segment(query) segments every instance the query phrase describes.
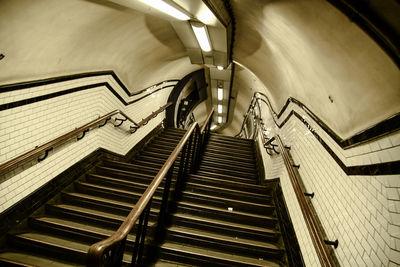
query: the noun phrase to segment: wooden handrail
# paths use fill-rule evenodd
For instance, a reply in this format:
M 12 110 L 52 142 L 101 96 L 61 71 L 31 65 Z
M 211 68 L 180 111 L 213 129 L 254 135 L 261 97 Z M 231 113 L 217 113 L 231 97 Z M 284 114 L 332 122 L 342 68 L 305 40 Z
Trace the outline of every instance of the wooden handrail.
M 191 136 L 195 129 L 199 127 L 197 122 L 194 122 L 185 134 L 177 145 L 153 180 L 124 221 L 115 233 L 106 239 L 96 243 L 91 246 L 88 252 L 88 262 L 96 266 L 96 263 L 100 263 L 106 249 L 111 247 L 115 244 L 122 241 L 130 232 L 156 191 L 158 187 L 165 177 L 170 169 L 173 165 L 179 154 Z
M 47 155 L 48 152 L 55 147 L 63 144 L 69 140 L 76 137 L 81 134 L 85 134 L 87 131 L 105 121 L 109 120 L 113 116 L 120 114 L 135 125 L 137 128 L 141 126 L 146 124 L 149 120 L 164 110 L 173 103 L 170 102 L 160 108 L 155 112 L 138 123 L 136 123 L 128 116 L 120 110 L 115 110 L 92 121 L 76 129 L 71 131 L 48 142 L 31 150 L 4 163 L 0 165 L 0 175 L 5 173 L 13 169 L 22 164 L 37 158 L 44 153 Z
M 321 266 L 326 267 L 331 267 L 336 266 L 335 262 L 331 256 L 325 243 L 320 229 L 316 219 L 310 208 L 308 204 L 301 188 L 299 179 L 296 173 L 293 168 L 290 158 L 289 154 L 286 149 L 279 135 L 276 136 L 276 137 L 287 171 L 298 201 L 313 243 L 317 253 Z
M 210 121 L 211 117 L 212 116 L 214 112 L 214 108 L 212 108 L 209 113 L 200 130 L 200 133 L 203 134 L 206 128 Z

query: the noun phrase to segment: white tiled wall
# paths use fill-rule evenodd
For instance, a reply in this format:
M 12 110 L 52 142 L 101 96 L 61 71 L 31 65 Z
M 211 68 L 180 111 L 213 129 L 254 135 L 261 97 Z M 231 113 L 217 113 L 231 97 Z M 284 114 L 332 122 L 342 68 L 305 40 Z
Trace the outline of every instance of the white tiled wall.
M 126 106 L 121 103 L 114 94 L 103 85 L 98 87 L 61 96 L 27 105 L 6 110 L 0 112 L 0 164 L 28 151 L 38 145 L 43 144 L 76 128 L 96 118 L 116 109 L 121 110 L 137 122 L 165 104 L 172 88 L 163 89 L 133 104 Z M 105 127 L 90 130 L 82 140 L 78 141 L 73 140 L 55 149 L 49 154 L 49 158 L 39 163 L 33 161 L 18 168 L 0 177 L 0 213 L 44 184 L 69 167 L 100 147 L 122 155 L 126 154 L 129 150 L 164 119 L 165 113 L 163 112 L 145 126 L 141 127 L 133 134 L 128 133 L 130 123 L 126 122 L 119 128 L 114 127 L 111 120 Z M 107 82 L 128 102 L 144 95 L 129 97 L 115 81 L 111 75 L 105 75 L 96 77 L 85 78 L 27 89 L 18 90 L 10 92 L 0 93 L 0 100 L 1 104 L 12 102 L 85 85 Z
M 264 122 L 269 129 L 271 138 L 275 133 L 280 135 L 285 145 L 291 146 L 290 152 L 295 163 L 300 165 L 299 171 L 307 191 L 316 193 L 312 202 L 330 240 L 339 239 L 339 246 L 335 251 L 341 266 L 400 266 L 400 175 L 364 176 L 347 176 L 336 162 L 301 121 L 294 116 L 280 129 L 275 126 L 266 106 L 262 106 Z M 347 166 L 362 165 L 400 160 L 400 133 L 398 132 L 384 138 L 345 150 L 341 148 L 310 118 L 299 108 L 295 104 L 290 104 L 286 112 L 280 118 L 279 122 L 283 121 L 292 109 L 296 110 L 315 130 Z M 300 209 L 286 170 L 280 155 L 270 156 L 263 151 L 263 160 L 266 167 L 266 178 L 270 179 L 280 177 L 283 191 L 300 245 L 305 262 L 307 266 L 320 266 L 318 259 L 310 238 Z

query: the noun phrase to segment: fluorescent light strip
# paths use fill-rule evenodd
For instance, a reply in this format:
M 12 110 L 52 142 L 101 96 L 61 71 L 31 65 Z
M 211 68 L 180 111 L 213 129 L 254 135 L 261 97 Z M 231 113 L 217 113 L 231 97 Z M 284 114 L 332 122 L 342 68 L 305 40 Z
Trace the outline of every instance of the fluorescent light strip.
M 139 0 L 139 1 L 152 7 L 158 10 L 175 18 L 181 20 L 188 20 L 191 18 L 181 11 L 167 3 L 161 0 Z
M 222 123 L 222 116 L 218 116 L 218 123 Z
M 217 91 L 218 100 L 223 100 L 223 88 L 218 88 Z
M 218 113 L 222 113 L 222 104 L 218 104 Z
M 205 25 L 199 26 L 191 25 L 196 37 L 199 44 L 202 50 L 206 52 L 210 52 L 212 49 L 211 50 L 211 45 L 208 37 L 207 30 Z
M 223 66 L 219 66 L 221 65 L 217 66 L 218 71 L 219 70 L 223 70 Z
M 210 130 L 216 129 L 215 128 L 218 126 L 214 124 L 214 126 L 213 124 L 210 128 Z

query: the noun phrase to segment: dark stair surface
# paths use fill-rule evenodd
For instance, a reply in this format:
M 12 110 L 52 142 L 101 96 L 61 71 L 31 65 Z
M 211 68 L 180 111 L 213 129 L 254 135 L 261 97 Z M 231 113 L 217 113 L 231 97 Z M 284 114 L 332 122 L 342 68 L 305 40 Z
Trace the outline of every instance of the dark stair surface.
M 184 188 L 169 215 L 169 222 L 162 243 L 158 245 L 150 240 L 145 241 L 146 266 L 286 266 L 286 256 L 270 187 L 257 184 L 257 168 L 254 152 L 253 141 L 211 134 L 209 139 L 198 171 L 188 176 Z M 81 177 L 3 237 L 0 253 L 0 266 L 86 266 L 86 254 L 90 245 L 111 235 L 120 225 L 152 180 L 184 134 L 184 130 L 168 128 L 153 138 L 131 162 L 120 160 L 105 159 L 83 177 Z M 162 182 L 153 199 L 149 220 L 148 239 L 153 237 L 156 219 L 159 212 L 164 182 Z M 124 263 L 128 263 L 135 239 L 135 228 L 128 237 L 126 251 L 123 259 Z

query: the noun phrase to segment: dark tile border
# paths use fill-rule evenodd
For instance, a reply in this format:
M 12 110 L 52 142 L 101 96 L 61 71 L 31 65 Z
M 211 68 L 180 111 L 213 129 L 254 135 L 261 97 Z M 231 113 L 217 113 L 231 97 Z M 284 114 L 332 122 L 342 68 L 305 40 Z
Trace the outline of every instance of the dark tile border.
M 142 94 L 142 93 L 146 92 L 147 88 L 133 94 L 130 93 L 126 87 L 118 77 L 113 71 L 102 71 L 98 72 L 93 72 L 76 74 L 45 79 L 13 84 L 5 85 L 0 85 L 0 93 L 31 88 L 39 86 L 45 85 L 77 79 L 83 78 L 100 76 L 105 75 L 111 75 L 129 97 Z M 167 88 L 174 87 L 174 85 L 170 85 L 160 88 L 149 93 L 130 102 L 126 102 L 121 95 L 117 93 L 111 85 L 107 82 L 98 83 L 82 86 L 80 86 L 61 91 L 27 99 L 22 100 L 0 105 L 0 111 L 21 106 L 38 102 L 60 96 L 85 90 L 87 90 L 99 87 L 104 86 L 113 93 L 116 98 L 126 106 L 137 102 L 149 96 L 154 93 Z M 178 80 L 167 80 L 169 81 L 164 81 L 149 87 L 158 86 L 165 82 L 169 82 L 180 81 Z
M 157 126 L 130 150 L 126 155 L 122 155 L 100 148 L 90 154 L 78 162 L 71 166 L 48 182 L 0 214 L 0 237 L 4 236 L 12 227 L 26 218 L 52 198 L 62 191 L 66 187 L 80 177 L 93 168 L 103 160 L 107 158 L 111 159 L 128 161 L 130 159 L 142 149 L 151 139 L 156 134 L 162 130 L 162 124 Z
M 268 98 L 265 94 L 258 92 L 258 94 L 263 95 L 267 100 L 260 98 L 259 99 L 268 105 L 274 114 L 276 114 L 279 120 L 288 107 L 291 102 L 297 105 L 321 127 L 341 148 L 346 149 L 359 145 L 363 143 L 369 142 L 394 132 L 400 130 L 400 112 L 380 122 L 375 125 L 364 130 L 358 133 L 347 139 L 343 139 L 330 128 L 317 116 L 307 107 L 303 103 L 296 99 L 292 97 L 288 98 L 288 99 L 278 114 L 274 111 L 272 110 L 272 106 Z M 287 122 L 291 115 L 290 113 L 280 125 L 275 121 L 276 125 L 280 128 Z

